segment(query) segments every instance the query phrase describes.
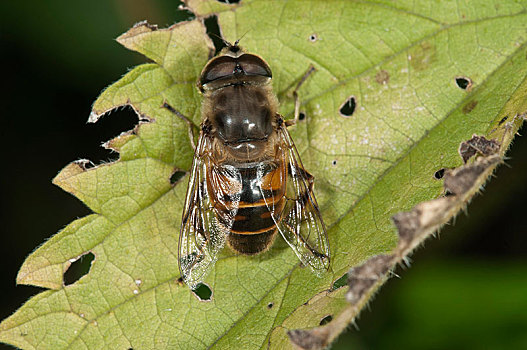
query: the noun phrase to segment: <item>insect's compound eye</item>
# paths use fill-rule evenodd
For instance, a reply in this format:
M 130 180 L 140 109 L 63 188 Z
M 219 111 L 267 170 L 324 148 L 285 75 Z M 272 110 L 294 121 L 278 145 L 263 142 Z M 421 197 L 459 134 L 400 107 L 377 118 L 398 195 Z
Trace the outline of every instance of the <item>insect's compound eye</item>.
M 202 73 L 200 82 L 202 86 L 203 85 L 215 80 L 216 80 L 234 75 L 233 73 L 237 66 L 236 59 L 228 56 L 221 56 L 216 58 L 208 64 Z
M 257 75 L 272 78 L 272 73 L 267 63 L 257 56 L 250 54 L 244 54 L 238 58 L 238 62 L 242 69 L 246 75 Z
M 206 66 L 201 75 L 200 86 L 202 86 L 213 81 L 223 79 L 227 79 L 231 77 L 250 76 L 271 78 L 272 74 L 270 68 L 267 63 L 257 56 L 250 54 L 244 54 L 237 58 L 226 56 L 221 56 L 214 59 Z

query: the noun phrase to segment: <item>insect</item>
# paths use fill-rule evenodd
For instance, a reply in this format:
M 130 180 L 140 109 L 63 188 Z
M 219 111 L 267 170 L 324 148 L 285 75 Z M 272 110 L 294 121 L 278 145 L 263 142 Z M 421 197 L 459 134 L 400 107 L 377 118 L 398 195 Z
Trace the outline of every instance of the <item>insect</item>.
M 267 251 L 279 232 L 304 265 L 309 266 L 317 275 L 329 268 L 330 254 L 326 230 L 313 191 L 313 176 L 303 168 L 298 152 L 287 129 L 292 123 L 284 120 L 278 112 L 278 101 L 271 88 L 272 73 L 268 64 L 259 56 L 245 52 L 237 43 L 226 43 L 226 47 L 206 64 L 197 83 L 203 95 L 201 128 L 190 174 L 179 239 L 179 265 L 182 278 L 192 288 L 199 284 L 217 259 L 218 252 L 227 244 L 234 252 L 245 255 L 254 255 Z M 294 108 L 298 117 L 298 102 Z

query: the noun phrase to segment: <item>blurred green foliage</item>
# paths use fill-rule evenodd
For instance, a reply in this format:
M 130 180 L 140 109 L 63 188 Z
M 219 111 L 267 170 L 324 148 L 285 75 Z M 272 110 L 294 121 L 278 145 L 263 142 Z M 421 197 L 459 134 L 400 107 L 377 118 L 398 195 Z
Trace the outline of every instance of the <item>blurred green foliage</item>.
M 333 350 L 354 348 L 359 349 L 511 349 L 527 349 L 527 334 L 525 330 L 527 326 L 527 266 L 520 261 L 488 261 L 467 259 L 454 261 L 434 260 L 423 262 L 417 262 L 410 272 L 403 272 L 401 280 L 391 281 L 393 285 L 382 290 L 379 299 L 373 303 L 371 315 L 367 310 L 364 317 L 356 322 L 360 331 L 349 332 L 341 337 Z
M 103 88 L 119 78 L 124 69 L 145 61 L 141 56 L 124 49 L 113 40 L 135 23 L 144 19 L 164 27 L 190 16 L 188 12 L 177 12 L 179 1 L 165 0 L 148 1 L 98 0 L 83 2 L 53 0 L 24 2 L 4 1 L 0 3 L 0 38 L 4 93 L 2 97 L 2 127 L 0 131 L 5 171 L 1 175 L 1 231 L 0 258 L 1 292 L 0 320 L 13 312 L 38 289 L 25 286 L 14 287 L 16 274 L 25 256 L 65 224 L 88 213 L 87 209 L 78 201 L 51 184 L 51 178 L 64 166 L 77 158 L 88 158 L 96 163 L 116 157 L 98 145 L 132 127 L 136 121 L 135 116 L 127 109 L 94 125 L 86 125 L 91 104 Z M 371 305 L 371 311 L 365 310 L 357 321 L 358 330 L 353 327 L 339 338 L 333 349 L 383 349 L 392 348 L 421 349 L 512 349 L 527 348 L 527 225 L 524 217 L 527 192 L 527 139 L 519 137 L 513 145 L 507 165 L 502 166 L 483 192 L 456 221 L 456 225 L 448 227 L 440 233 L 440 239 L 431 240 L 413 256 L 412 268 L 395 271 L 402 277 L 388 282 Z

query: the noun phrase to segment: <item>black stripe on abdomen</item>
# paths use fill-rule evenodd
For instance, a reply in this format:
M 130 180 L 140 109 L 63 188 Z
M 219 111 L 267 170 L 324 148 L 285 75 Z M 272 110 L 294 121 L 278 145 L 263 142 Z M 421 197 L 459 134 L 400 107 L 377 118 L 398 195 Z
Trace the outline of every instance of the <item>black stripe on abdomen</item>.
M 272 244 L 276 235 L 276 227 L 273 226 L 270 230 L 257 234 L 239 234 L 232 232 L 228 234 L 227 241 L 228 245 L 235 251 L 242 254 L 248 255 L 252 255 L 260 253 L 267 250 Z
M 260 233 L 268 230 L 274 228 L 275 224 L 271 214 L 266 205 L 260 205 L 258 206 L 248 206 L 239 208 L 235 217 L 231 230 L 231 232 L 248 235 Z

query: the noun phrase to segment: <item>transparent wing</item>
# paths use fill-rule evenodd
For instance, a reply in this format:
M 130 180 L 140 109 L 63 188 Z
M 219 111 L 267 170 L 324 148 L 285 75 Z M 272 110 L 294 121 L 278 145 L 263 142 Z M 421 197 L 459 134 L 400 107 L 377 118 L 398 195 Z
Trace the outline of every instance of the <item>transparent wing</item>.
M 240 176 L 234 168 L 226 166 L 216 166 L 211 156 L 211 144 L 209 139 L 201 134 L 197 145 L 189 180 L 182 220 L 179 241 L 179 266 L 181 277 L 190 288 L 194 288 L 202 281 L 206 274 L 212 267 L 217 259 L 217 254 L 224 246 L 226 237 L 229 232 L 238 208 L 239 196 L 236 195 L 236 188 L 240 182 Z
M 270 208 L 279 231 L 285 240 L 304 264 L 308 266 L 318 275 L 327 270 L 330 262 L 330 250 L 326 230 L 313 191 L 313 176 L 304 169 L 295 146 L 285 126 L 279 130 L 281 142 L 282 158 L 287 168 L 285 203 L 282 208 Z

